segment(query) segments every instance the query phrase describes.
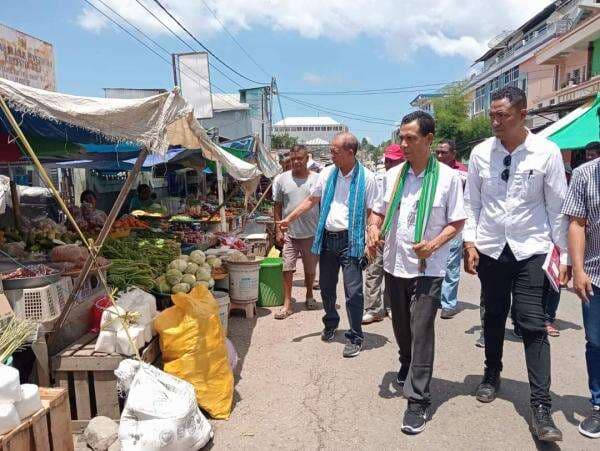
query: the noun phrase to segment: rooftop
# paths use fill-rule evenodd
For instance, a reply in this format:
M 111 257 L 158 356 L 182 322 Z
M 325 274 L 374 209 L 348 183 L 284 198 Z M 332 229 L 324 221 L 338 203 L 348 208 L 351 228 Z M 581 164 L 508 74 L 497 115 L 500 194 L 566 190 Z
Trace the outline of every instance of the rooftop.
M 327 141 L 320 138 L 315 138 L 305 142 L 304 144 L 310 146 L 323 146 L 331 144 Z
M 441 93 L 422 93 L 424 94 L 420 94 L 411 101 L 409 105 L 414 106 L 413 104 L 415 104 L 423 100 L 427 100 L 441 97 L 444 95 Z
M 337 125 L 343 125 L 329 117 L 323 116 L 318 116 L 316 117 L 288 117 L 274 124 L 274 126 L 314 126 Z
M 239 93 L 212 93 L 213 110 L 218 111 L 243 110 L 249 109 L 249 105 L 246 103 L 241 103 L 239 100 Z

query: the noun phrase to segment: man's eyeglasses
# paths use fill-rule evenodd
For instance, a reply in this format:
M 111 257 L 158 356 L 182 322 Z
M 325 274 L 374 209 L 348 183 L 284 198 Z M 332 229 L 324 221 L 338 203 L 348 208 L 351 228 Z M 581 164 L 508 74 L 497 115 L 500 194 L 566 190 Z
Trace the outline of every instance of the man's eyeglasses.
M 510 154 L 505 156 L 503 160 L 503 164 L 505 167 L 501 174 L 501 179 L 506 182 L 508 181 L 510 174 L 510 168 L 512 159 Z

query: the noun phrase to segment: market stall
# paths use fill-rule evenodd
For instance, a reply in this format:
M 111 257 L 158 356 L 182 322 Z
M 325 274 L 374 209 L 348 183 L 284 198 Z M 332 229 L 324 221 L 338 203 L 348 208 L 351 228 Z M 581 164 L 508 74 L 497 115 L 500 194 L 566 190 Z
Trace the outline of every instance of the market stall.
M 205 225 L 215 219 L 215 211 L 225 208 L 222 195 L 214 211 L 208 201 L 184 202 L 175 215 L 157 201 L 122 216 L 121 210 L 147 158 L 165 158 L 175 145 L 183 148 L 175 162 L 193 161 L 195 154 L 217 162 L 248 191 L 254 190 L 261 173 L 257 165 L 241 160 L 210 141 L 193 115 L 192 109 L 176 91 L 143 99 L 127 100 L 86 98 L 39 90 L 0 79 L 0 101 L 2 124 L 8 124 L 8 130 L 54 197 L 67 222 L 63 223 L 46 218 L 36 218 L 21 229 L 6 232 L 0 246 L 15 266 L 1 275 L 5 296 L 9 301 L 10 316 L 35 326 L 25 338 L 35 352 L 37 378 L 41 385 L 55 384 L 68 390 L 74 427 L 82 427 L 97 414 L 121 420 L 120 438 L 123 445 L 130 437 L 131 428 L 142 426 L 137 413 L 142 403 L 157 396 L 169 396 L 177 406 L 176 393 L 161 395 L 158 386 L 145 398 L 135 394 L 130 382 L 153 372 L 145 365 L 157 359 L 158 333 L 166 373 L 157 369 L 151 380 L 174 378 L 172 384 L 181 384 L 180 396 L 187 402 L 191 391 L 200 405 L 215 418 L 226 418 L 231 408 L 233 385 L 231 354 L 226 346 L 226 330 L 229 296 L 215 291 L 219 282 L 227 288 L 240 286 L 240 277 L 228 277 L 228 268 L 255 258 L 248 243 L 231 233 L 207 230 Z M 30 142 L 29 136 L 58 137 L 80 144 L 107 145 L 124 142 L 137 144 L 138 150 L 111 210 L 98 220 L 84 214 L 80 217 L 68 208 Z M 187 358 L 176 366 L 167 366 L 179 358 L 177 353 L 193 339 L 203 339 L 208 353 L 199 355 L 194 363 Z M 176 430 L 177 440 L 185 426 L 173 423 L 173 415 L 165 419 L 165 412 L 155 412 L 155 419 Z M 207 427 L 200 438 L 197 430 L 189 432 L 196 443 L 205 443 L 213 432 L 205 419 Z M 127 384 L 128 397 L 123 405 L 117 398 L 117 384 Z M 180 420 L 203 413 L 194 405 Z M 256 302 L 257 295 L 250 294 L 249 302 Z M 198 372 L 198 365 L 212 369 Z M 6 329 L 0 328 L 0 342 Z M 8 363 L 8 353 L 0 364 Z M 172 339 L 178 345 L 171 350 Z M 257 286 L 257 272 L 252 279 Z M 147 440 L 153 440 L 149 429 Z M 258 286 L 249 289 L 258 292 Z

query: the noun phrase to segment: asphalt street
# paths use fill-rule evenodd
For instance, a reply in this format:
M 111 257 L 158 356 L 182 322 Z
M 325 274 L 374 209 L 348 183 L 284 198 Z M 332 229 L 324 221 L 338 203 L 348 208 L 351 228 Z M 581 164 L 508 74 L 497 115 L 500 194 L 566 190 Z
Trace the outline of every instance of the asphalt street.
M 301 272 L 297 272 L 294 290 L 297 312 L 286 320 L 278 321 L 272 317 L 276 309 L 258 308 L 258 317 L 247 319 L 237 313 L 229 319 L 229 337 L 236 346 L 240 359 L 236 372 L 236 384 L 233 414 L 228 421 L 215 421 L 215 437 L 211 447 L 215 449 L 277 449 L 304 450 L 327 449 L 459 449 L 463 450 L 532 449 L 600 450 L 600 442 L 584 438 L 577 430 L 577 424 L 590 410 L 584 354 L 584 332 L 582 326 L 580 301 L 570 292 L 564 292 L 559 307 L 557 324 L 561 331 L 561 337 L 551 339 L 553 416 L 565 439 L 557 445 L 540 444 L 533 438 L 529 428 L 529 392 L 522 343 L 507 330 L 505 346 L 503 379 L 499 399 L 490 404 L 478 403 L 473 395 L 483 372 L 483 350 L 474 346 L 479 329 L 479 280 L 475 277 L 463 274 L 459 290 L 460 313 L 451 320 L 436 320 L 436 357 L 432 385 L 431 419 L 423 433 L 417 436 L 406 436 L 399 430 L 406 401 L 393 383 L 398 369 L 397 349 L 389 319 L 365 327 L 365 344 L 363 352 L 354 359 L 343 359 L 342 352 L 344 343 L 343 330 L 347 325 L 341 280 L 338 289 L 342 329 L 333 343 L 323 343 L 320 339 L 322 310 L 304 311 Z

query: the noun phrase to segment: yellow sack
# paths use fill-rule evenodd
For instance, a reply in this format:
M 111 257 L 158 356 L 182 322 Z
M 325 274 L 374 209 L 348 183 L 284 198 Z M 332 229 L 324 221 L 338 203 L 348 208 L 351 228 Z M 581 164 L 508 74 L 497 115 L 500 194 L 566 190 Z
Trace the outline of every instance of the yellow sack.
M 160 337 L 160 344 L 165 372 L 180 378 L 192 384 L 195 388 L 197 401 L 201 408 L 217 419 L 227 419 L 231 412 L 233 396 L 234 380 L 229 364 L 225 338 L 219 317 L 219 305 L 205 285 L 199 285 L 189 293 L 172 294 L 172 300 L 175 305 L 161 312 L 154 320 L 154 325 Z

